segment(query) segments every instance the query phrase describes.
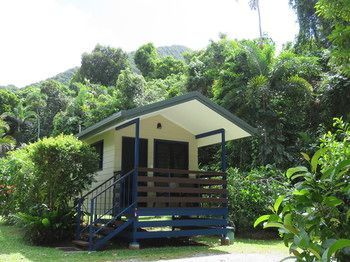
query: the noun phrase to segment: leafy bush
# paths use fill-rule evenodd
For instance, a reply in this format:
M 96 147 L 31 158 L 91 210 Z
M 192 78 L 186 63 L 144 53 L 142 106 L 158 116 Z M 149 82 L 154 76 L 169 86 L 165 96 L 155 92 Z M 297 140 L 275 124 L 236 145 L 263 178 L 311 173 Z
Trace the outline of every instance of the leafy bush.
M 303 166 L 292 168 L 287 171 L 286 175 L 293 186 L 292 190 L 286 196 L 280 195 L 277 199 L 274 205 L 273 213 L 268 215 L 263 215 L 256 220 L 255 226 L 265 221 L 264 228 L 279 228 L 280 233 L 283 237 L 285 244 L 290 247 L 290 251 L 298 260 L 309 261 L 314 261 L 318 260 L 329 261 L 332 256 L 341 261 L 350 261 L 350 255 L 350 158 L 350 126 L 337 119 L 335 125 L 339 129 L 334 133 L 327 133 L 321 140 L 320 148 L 311 159 L 304 153 L 305 159 L 309 162 L 311 170 Z
M 61 135 L 53 138 L 45 138 L 27 146 L 12 152 L 5 158 L 0 160 L 0 183 L 3 188 L 0 193 L 0 209 L 1 215 L 9 218 L 13 215 L 21 213 L 17 216 L 25 226 L 26 233 L 35 243 L 42 243 L 44 239 L 51 241 L 52 237 L 50 233 L 53 229 L 44 225 L 39 224 L 43 219 L 47 219 L 50 225 L 59 231 L 67 227 L 67 217 L 71 217 L 71 209 L 74 197 L 75 198 L 93 182 L 93 175 L 98 166 L 98 157 L 95 151 L 88 145 L 77 139 L 73 136 L 67 136 Z M 57 236 L 62 236 L 62 234 L 57 234 Z
M 243 172 L 237 169 L 231 168 L 228 171 L 229 210 L 230 209 L 229 217 L 230 221 L 234 225 L 236 233 L 242 235 L 250 235 L 254 230 L 252 223 L 255 219 L 269 210 L 269 206 L 272 205 L 277 195 L 286 191 L 285 180 L 281 173 L 281 172 L 270 166 L 266 166 L 251 170 L 250 172 Z
M 55 210 L 53 211 L 49 209 L 44 205 L 39 205 L 34 207 L 27 213 L 23 213 L 21 212 L 16 215 L 17 221 L 18 219 L 18 224 L 24 228 L 24 235 L 25 239 L 35 244 L 39 244 L 44 245 L 56 242 L 60 240 L 69 238 L 73 237 L 75 218 L 75 214 L 74 209 L 60 210 Z

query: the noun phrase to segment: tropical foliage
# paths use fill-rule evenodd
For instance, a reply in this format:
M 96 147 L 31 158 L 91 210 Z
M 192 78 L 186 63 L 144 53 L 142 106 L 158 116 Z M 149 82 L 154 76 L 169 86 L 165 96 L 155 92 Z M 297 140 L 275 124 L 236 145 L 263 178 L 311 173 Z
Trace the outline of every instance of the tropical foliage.
M 73 220 L 72 221 L 73 214 L 72 209 L 74 200 L 85 188 L 86 190 L 93 180 L 93 175 L 97 167 L 98 156 L 91 147 L 72 136 L 65 136 L 61 135 L 56 137 L 45 138 L 22 148 L 11 152 L 4 158 L 0 159 L 0 207 L 1 215 L 11 220 L 11 215 L 16 215 L 26 229 L 26 234 L 30 240 L 37 243 L 49 242 L 67 235 L 63 234 L 67 226 L 72 226 Z
M 248 172 L 241 171 L 236 168 L 230 168 L 228 171 L 229 208 L 234 211 L 229 214 L 230 221 L 235 228 L 235 233 L 238 235 L 248 237 L 258 237 L 259 232 L 255 232 L 252 222 L 258 217 L 269 211 L 269 208 L 273 203 L 278 195 L 283 194 L 287 189 L 286 179 L 282 176 L 281 172 L 272 166 L 266 166 L 253 169 Z M 277 235 L 272 232 L 271 236 L 274 237 Z
M 334 256 L 342 261 L 347 261 L 350 257 L 350 207 L 349 202 L 350 182 L 350 127 L 339 119 L 334 123 L 337 128 L 335 133 L 327 133 L 322 137 L 320 148 L 311 159 L 308 155 L 304 154 L 305 159 L 310 163 L 310 171 L 307 167 L 301 166 L 288 169 L 286 175 L 292 186 L 292 190 L 285 195 L 280 195 L 273 206 L 273 213 L 269 215 L 263 215 L 256 220 L 255 226 L 265 221 L 264 228 L 269 228 L 273 227 L 278 228 L 284 240 L 285 244 L 289 246 L 290 252 L 294 254 L 297 259 L 304 261 L 313 261 L 317 260 L 328 261 Z

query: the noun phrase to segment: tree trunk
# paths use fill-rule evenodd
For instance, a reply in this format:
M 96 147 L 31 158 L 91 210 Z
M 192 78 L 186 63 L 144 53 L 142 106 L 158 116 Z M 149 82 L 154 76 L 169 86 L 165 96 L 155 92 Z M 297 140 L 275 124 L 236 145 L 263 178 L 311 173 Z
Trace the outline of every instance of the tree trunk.
M 259 29 L 260 39 L 264 38 L 263 37 L 262 28 L 261 22 L 261 18 L 260 7 L 259 0 L 256 0 L 256 6 L 258 14 L 259 25 Z

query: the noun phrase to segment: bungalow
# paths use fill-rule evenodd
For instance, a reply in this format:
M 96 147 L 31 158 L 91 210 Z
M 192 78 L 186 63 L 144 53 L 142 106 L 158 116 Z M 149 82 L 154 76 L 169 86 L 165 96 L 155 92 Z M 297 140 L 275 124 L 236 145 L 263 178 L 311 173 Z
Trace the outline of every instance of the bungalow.
M 97 183 L 77 201 L 77 215 L 76 244 L 88 246 L 90 250 L 97 250 L 104 246 L 109 240 L 117 236 L 129 239 L 130 248 L 139 248 L 138 241 L 145 238 L 187 237 L 199 235 L 220 235 L 223 243 L 227 242 L 227 220 L 228 212 L 227 203 L 225 142 L 250 136 L 255 132 L 254 128 L 196 91 L 187 94 L 145 106 L 116 113 L 77 134 L 80 139 L 92 145 L 100 155 L 99 170 L 96 175 Z M 198 148 L 214 144 L 221 144 L 221 171 L 198 171 Z

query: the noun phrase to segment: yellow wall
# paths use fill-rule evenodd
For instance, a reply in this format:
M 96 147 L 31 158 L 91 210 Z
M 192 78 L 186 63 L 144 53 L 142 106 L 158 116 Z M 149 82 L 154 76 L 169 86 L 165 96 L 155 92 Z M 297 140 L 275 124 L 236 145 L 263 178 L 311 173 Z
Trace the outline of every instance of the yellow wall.
M 95 177 L 97 183 L 93 183 L 92 188 L 101 183 L 112 176 L 115 170 L 114 165 L 115 167 L 115 153 L 116 149 L 114 144 L 115 138 L 115 130 L 110 130 L 99 135 L 95 136 L 92 138 L 85 140 L 84 141 L 90 144 L 92 144 L 98 141 L 103 140 L 103 169 L 100 171 L 98 171 Z
M 153 161 L 154 139 L 159 139 L 189 142 L 189 169 L 194 170 L 198 170 L 198 152 L 197 141 L 194 135 L 160 115 L 159 115 L 140 120 L 140 138 L 144 138 L 148 139 L 148 167 L 153 167 Z M 121 170 L 122 137 L 125 136 L 134 137 L 135 133 L 135 126 L 133 125 L 117 131 L 113 129 L 105 132 L 90 139 L 84 140 L 90 144 L 104 139 L 104 149 L 103 170 L 98 172 L 96 176 L 97 183 L 100 183 L 112 176 L 114 171 L 118 171 Z M 163 129 L 157 129 L 157 123 L 161 123 Z M 97 184 L 92 185 L 94 188 Z

